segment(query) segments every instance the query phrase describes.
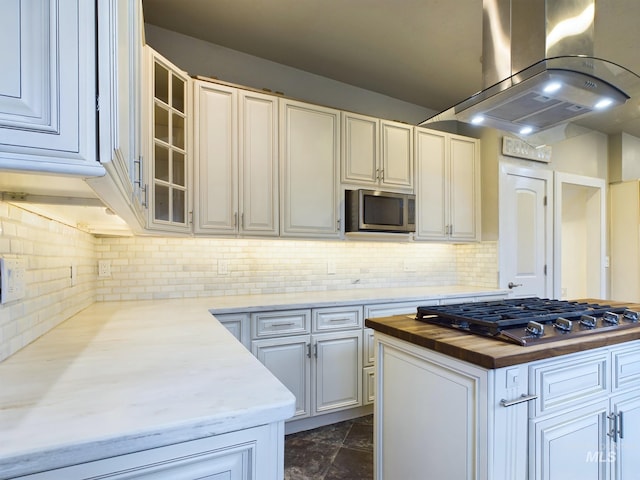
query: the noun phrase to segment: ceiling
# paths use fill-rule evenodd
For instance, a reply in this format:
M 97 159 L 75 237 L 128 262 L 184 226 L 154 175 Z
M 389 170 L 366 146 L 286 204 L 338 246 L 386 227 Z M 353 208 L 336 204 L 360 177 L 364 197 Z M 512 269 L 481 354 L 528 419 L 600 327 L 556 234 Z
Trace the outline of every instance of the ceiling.
M 186 0 L 143 0 L 145 22 L 236 50 L 439 111 L 449 107 L 481 89 L 482 0 Z
M 143 0 L 145 22 L 216 44 L 376 92 L 441 112 L 482 89 L 482 0 Z M 640 34 L 636 24 L 640 16 L 640 3 L 636 0 L 596 0 L 595 55 L 618 63 L 636 72 L 640 72 Z

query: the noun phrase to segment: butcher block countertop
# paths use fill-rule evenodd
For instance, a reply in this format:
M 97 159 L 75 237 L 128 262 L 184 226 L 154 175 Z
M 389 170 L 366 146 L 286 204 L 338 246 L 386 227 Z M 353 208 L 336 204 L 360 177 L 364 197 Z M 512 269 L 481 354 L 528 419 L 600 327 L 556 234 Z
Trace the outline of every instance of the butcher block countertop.
M 640 339 L 640 324 L 636 327 L 610 331 L 576 338 L 529 346 L 520 346 L 497 339 L 485 337 L 450 328 L 442 327 L 415 320 L 413 315 L 399 315 L 365 320 L 365 325 L 379 332 L 485 368 L 492 369 L 510 366 L 610 345 L 618 344 Z M 627 307 L 640 311 L 640 304 L 593 299 L 582 299 L 581 301 Z

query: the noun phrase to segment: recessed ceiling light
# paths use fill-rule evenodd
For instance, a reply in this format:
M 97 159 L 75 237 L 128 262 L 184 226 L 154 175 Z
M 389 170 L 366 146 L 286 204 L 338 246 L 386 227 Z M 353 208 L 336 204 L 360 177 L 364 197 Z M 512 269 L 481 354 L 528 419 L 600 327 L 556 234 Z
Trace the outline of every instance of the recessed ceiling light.
M 485 118 L 483 115 L 476 115 L 471 119 L 471 123 L 475 125 L 476 125 L 480 124 L 484 122 Z
M 532 127 L 527 126 L 520 129 L 519 133 L 523 135 L 526 135 L 532 133 L 533 129 Z

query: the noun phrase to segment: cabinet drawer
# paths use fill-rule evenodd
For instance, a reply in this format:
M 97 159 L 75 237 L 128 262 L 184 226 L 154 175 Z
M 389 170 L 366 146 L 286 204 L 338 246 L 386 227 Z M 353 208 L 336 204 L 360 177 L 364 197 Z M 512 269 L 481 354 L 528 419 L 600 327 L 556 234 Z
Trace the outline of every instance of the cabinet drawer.
M 260 338 L 293 334 L 310 333 L 311 313 L 311 309 L 303 309 L 299 310 L 294 310 L 252 313 L 251 318 L 253 338 Z
M 542 416 L 566 408 L 580 405 L 587 401 L 595 400 L 602 397 L 607 396 L 609 387 L 609 356 L 607 351 L 596 354 L 584 355 L 571 355 L 560 360 L 541 363 L 530 367 L 530 382 L 533 382 L 532 389 L 539 396 L 535 403 L 535 416 Z
M 622 349 L 617 349 L 613 351 L 612 359 L 613 377 L 613 390 L 616 391 L 640 386 L 640 342 L 633 342 L 632 346 Z
M 313 332 L 332 331 L 357 328 L 362 327 L 362 307 L 350 307 L 341 307 L 316 309 L 312 310 L 313 326 Z
M 380 304 L 366 305 L 364 308 L 364 318 L 377 318 L 396 315 L 407 314 L 416 314 L 417 310 L 417 306 L 437 305 L 439 301 L 436 300 L 432 301 L 410 302 L 399 302 Z

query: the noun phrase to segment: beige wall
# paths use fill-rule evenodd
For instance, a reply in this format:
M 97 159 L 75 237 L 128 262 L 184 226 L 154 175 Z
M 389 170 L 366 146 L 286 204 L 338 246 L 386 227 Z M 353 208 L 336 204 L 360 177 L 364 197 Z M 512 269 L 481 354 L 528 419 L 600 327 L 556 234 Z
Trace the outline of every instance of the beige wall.
M 147 23 L 145 27 L 146 42 L 153 48 L 179 67 L 193 76 L 198 75 L 217 78 L 224 81 L 259 89 L 267 88 L 274 92 L 278 91 L 289 97 L 309 102 L 387 119 L 407 122 L 415 125 L 438 112 L 377 93 L 320 76 L 177 33 Z

